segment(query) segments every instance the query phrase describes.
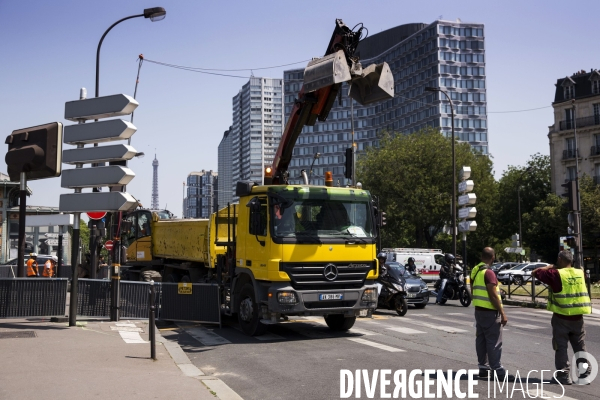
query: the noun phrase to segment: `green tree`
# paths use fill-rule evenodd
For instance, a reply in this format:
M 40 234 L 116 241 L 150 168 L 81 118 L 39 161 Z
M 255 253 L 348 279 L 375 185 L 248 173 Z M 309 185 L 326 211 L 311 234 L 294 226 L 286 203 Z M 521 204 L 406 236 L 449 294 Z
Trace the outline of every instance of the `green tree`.
M 524 166 L 509 166 L 498 182 L 498 200 L 496 236 L 503 241 L 510 238 L 514 234 L 519 232 L 519 207 L 518 200 L 520 187 L 520 196 L 521 202 L 520 207 L 521 215 L 532 212 L 534 208 L 538 206 L 541 201 L 546 199 L 551 190 L 550 177 L 550 157 L 536 152 Z M 527 235 L 523 234 L 524 238 L 524 244 L 530 244 Z M 527 231 L 523 225 L 523 232 Z
M 584 248 L 595 248 L 597 241 L 600 237 L 600 187 L 595 183 L 591 177 L 587 175 L 583 175 L 580 179 L 580 188 L 581 206 L 582 218 L 583 244 Z
M 567 230 L 567 211 L 564 199 L 553 194 L 549 194 L 546 198 L 542 200 L 535 206 L 531 212 L 523 214 L 522 218 L 525 231 L 525 237 L 532 250 L 539 255 L 542 260 L 549 262 L 554 262 L 558 252 L 559 236 L 566 236 Z
M 437 130 L 429 128 L 410 135 L 384 133 L 380 138 L 379 147 L 370 148 L 360 156 L 357 165 L 357 177 L 366 189 L 379 198 L 381 209 L 387 213 L 387 223 L 382 234 L 382 243 L 384 247 L 441 247 L 446 251 L 451 251 L 447 241 L 450 236 L 441 234 L 443 227 L 450 225 L 451 217 L 452 171 L 451 140 L 445 137 Z M 469 234 L 469 247 L 474 246 L 474 254 L 480 254 L 482 244 L 488 245 L 493 236 L 493 220 L 496 197 L 496 187 L 492 172 L 491 158 L 474 153 L 469 144 L 457 142 L 455 146 L 457 176 L 463 165 L 470 166 L 473 172 L 471 177 L 475 182 L 475 191 L 478 197 L 477 206 L 478 214 L 476 219 L 479 226 L 477 232 Z M 458 253 L 462 252 L 459 235 L 457 245 Z

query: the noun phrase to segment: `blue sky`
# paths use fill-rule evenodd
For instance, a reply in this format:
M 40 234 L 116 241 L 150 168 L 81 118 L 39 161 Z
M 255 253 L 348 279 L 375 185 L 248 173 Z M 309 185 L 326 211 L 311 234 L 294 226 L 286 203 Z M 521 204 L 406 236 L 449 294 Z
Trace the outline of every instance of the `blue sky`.
M 113 23 L 123 17 L 141 13 L 144 8 L 159 6 L 166 7 L 167 17 L 160 23 L 138 18 L 123 22 L 109 33 L 101 48 L 100 95 L 122 93 L 133 95 L 139 53 L 148 59 L 186 66 L 209 68 L 253 68 L 291 63 L 322 55 L 334 27 L 335 18 L 342 18 L 350 27 L 361 21 L 373 33 L 411 22 L 429 23 L 439 18 L 485 23 L 487 91 L 488 95 L 489 141 L 497 178 L 510 165 L 523 165 L 533 153 L 548 154 L 548 126 L 553 123 L 552 108 L 520 113 L 495 113 L 549 106 L 553 100 L 556 80 L 582 69 L 600 68 L 596 28 L 600 5 L 599 1 L 577 1 L 566 4 L 558 1 L 371 1 L 176 1 L 172 0 L 34 1 L 0 0 L 0 130 L 5 136 L 18 129 L 55 121 L 71 124 L 63 119 L 65 102 L 78 99 L 79 88 L 86 87 L 90 98 L 94 93 L 96 47 L 101 35 Z M 168 68 L 145 62 L 142 68 L 137 98 L 140 104 L 133 121 L 138 130 L 132 139 L 132 145 L 147 156 L 129 163 L 137 176 L 127 189 L 146 206 L 150 205 L 153 157 L 155 149 L 159 160 L 160 203 L 181 216 L 182 184 L 189 172 L 217 168 L 217 147 L 223 133 L 231 123 L 231 99 L 247 80 L 207 75 Z M 60 193 L 71 192 L 60 187 L 60 178 L 29 182 L 34 193 L 28 204 L 58 206 Z M 254 72 L 256 76 L 279 77 L 288 67 Z M 234 74 L 250 75 L 243 71 Z

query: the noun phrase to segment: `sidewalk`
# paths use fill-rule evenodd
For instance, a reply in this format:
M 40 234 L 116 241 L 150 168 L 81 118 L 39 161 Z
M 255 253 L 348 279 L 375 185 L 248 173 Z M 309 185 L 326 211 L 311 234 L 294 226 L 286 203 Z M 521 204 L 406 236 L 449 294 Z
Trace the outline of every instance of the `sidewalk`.
M 166 341 L 156 330 L 156 361 L 150 359 L 150 346 L 148 342 L 147 321 L 126 321 L 112 322 L 96 320 L 78 321 L 78 327 L 68 327 L 68 323 L 51 323 L 47 317 L 20 319 L 0 320 L 0 399 L 38 400 L 42 398 L 58 399 L 104 398 L 151 399 L 175 398 L 179 400 L 196 399 L 242 399 L 220 380 L 203 379 L 203 373 L 192 364 L 177 343 Z

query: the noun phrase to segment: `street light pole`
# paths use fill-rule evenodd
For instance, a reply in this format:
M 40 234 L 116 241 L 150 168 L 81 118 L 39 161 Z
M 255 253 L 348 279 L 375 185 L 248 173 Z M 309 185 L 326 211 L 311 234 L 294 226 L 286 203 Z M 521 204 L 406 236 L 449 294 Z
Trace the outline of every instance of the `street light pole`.
M 310 178 L 312 177 L 313 169 L 314 164 L 316 160 L 320 157 L 320 153 L 318 151 L 314 156 L 311 165 L 309 175 L 309 185 L 310 183 Z
M 456 171 L 455 148 L 454 114 L 453 107 L 453 103 L 450 97 L 447 92 L 439 88 L 435 87 L 425 87 L 425 91 L 434 92 L 440 92 L 444 94 L 450 104 L 451 110 L 451 124 L 452 144 L 451 142 L 452 150 L 452 254 L 456 255 L 457 248 L 456 237 L 456 192 L 457 188 L 456 181 Z
M 575 148 L 575 159 L 576 163 L 575 176 L 577 196 L 577 211 L 575 212 L 576 216 L 577 242 L 577 255 L 576 259 L 577 263 L 577 267 L 583 269 L 583 242 L 582 238 L 583 236 L 581 218 L 582 214 L 580 197 L 579 166 L 578 157 L 579 159 L 578 150 L 578 145 L 576 125 L 576 121 L 577 117 L 576 112 L 576 107 L 575 100 L 572 98 L 573 114 L 574 144 Z

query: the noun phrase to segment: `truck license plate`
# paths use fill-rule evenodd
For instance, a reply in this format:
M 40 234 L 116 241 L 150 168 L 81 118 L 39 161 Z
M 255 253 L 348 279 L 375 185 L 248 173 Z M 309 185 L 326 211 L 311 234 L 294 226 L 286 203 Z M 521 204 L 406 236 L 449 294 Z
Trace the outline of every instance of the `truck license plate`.
M 343 294 L 320 294 L 319 296 L 319 300 L 342 300 L 343 298 Z

